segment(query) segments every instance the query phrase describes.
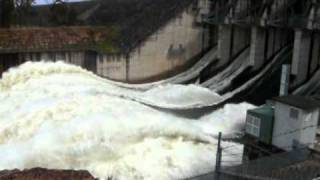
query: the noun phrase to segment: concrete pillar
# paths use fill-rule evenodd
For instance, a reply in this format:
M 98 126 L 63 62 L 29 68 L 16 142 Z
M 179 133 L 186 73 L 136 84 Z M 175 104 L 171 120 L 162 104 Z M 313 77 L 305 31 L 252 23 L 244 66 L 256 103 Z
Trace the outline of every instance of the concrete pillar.
M 3 61 L 0 61 L 0 77 L 2 77 L 2 73 L 4 72 Z
M 49 57 L 47 53 L 41 53 L 41 60 L 44 61 L 48 61 Z
M 231 51 L 232 41 L 231 43 L 232 37 L 232 27 L 228 25 L 219 25 L 219 29 L 218 46 L 218 50 L 217 55 L 220 60 L 218 66 L 222 66 L 226 64 L 229 60 L 231 55 Z
M 267 59 L 271 58 L 274 53 L 275 36 L 274 30 L 275 29 L 272 28 L 268 29 L 268 43 L 267 43 L 268 45 L 266 55 L 268 56 L 266 57 Z
M 252 27 L 251 34 L 250 56 L 250 66 L 251 66 L 255 69 L 259 69 L 264 63 L 265 58 L 264 55 L 266 40 L 266 31 L 264 28 L 258 27 Z
M 292 65 L 292 74 L 295 75 L 295 80 L 294 85 L 296 85 L 300 84 L 307 79 L 308 71 L 309 60 L 311 43 L 311 34 L 309 31 L 305 30 L 296 30 L 295 33 L 294 47 Z
M 282 42 L 281 38 L 282 34 L 282 30 L 280 29 L 275 29 L 275 34 L 274 32 L 275 38 L 274 47 L 275 45 L 274 50 L 275 52 L 279 51 L 281 48 L 281 42 L 282 44 L 281 40 Z
M 65 53 L 66 60 L 64 61 L 69 62 L 70 62 L 70 53 L 66 52 Z
M 125 57 L 126 71 L 126 75 L 125 73 L 126 80 L 125 78 L 126 82 L 129 82 L 130 78 L 129 74 L 130 72 L 130 55 L 128 54 L 127 53 Z
M 208 37 L 209 41 L 209 44 L 210 46 L 217 45 L 218 41 L 218 35 L 219 37 L 218 32 L 218 26 L 214 26 L 210 28 L 209 29 L 209 39 Z
M 317 70 L 319 61 L 320 49 L 320 35 L 318 34 L 314 34 L 313 37 L 312 54 L 310 66 L 310 72 L 309 70 L 310 75 L 314 73 Z
M 57 52 L 59 53 L 56 53 L 56 60 L 61 61 L 66 61 L 66 58 L 65 53 L 61 52 Z
M 283 47 L 287 44 L 287 40 L 288 34 L 289 32 L 284 29 L 281 29 L 280 32 L 281 33 L 280 38 L 280 42 L 281 40 L 280 46 Z
M 248 37 L 249 35 L 248 30 L 247 28 L 239 27 L 235 26 L 233 32 L 233 39 L 232 51 L 231 56 L 235 56 L 236 55 L 248 45 Z

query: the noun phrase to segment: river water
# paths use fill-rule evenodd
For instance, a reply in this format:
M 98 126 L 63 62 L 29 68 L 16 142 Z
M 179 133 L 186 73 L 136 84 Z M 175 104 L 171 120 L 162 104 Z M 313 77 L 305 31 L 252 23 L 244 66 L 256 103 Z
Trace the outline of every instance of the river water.
M 64 169 L 87 170 L 93 175 L 101 179 L 112 177 L 119 179 L 182 179 L 214 170 L 216 147 L 217 142 L 216 135 L 221 131 L 225 135 L 231 135 L 242 130 L 245 119 L 246 110 L 254 106 L 246 103 L 236 104 L 227 104 L 223 108 L 209 112 L 197 118 L 185 117 L 176 115 L 174 111 L 179 110 L 192 111 L 196 109 L 210 106 L 223 100 L 220 96 L 207 89 L 193 85 L 167 85 L 156 87 L 146 91 L 140 91 L 120 86 L 116 83 L 99 77 L 78 67 L 60 62 L 53 63 L 37 62 L 32 63 L 28 62 L 5 73 L 0 81 L 0 170 L 17 168 L 21 169 L 39 167 L 54 169 Z M 239 147 L 228 149 L 229 153 L 238 153 L 242 146 L 229 142 L 223 142 L 222 147 Z M 233 157 L 225 157 L 224 161 L 238 161 Z

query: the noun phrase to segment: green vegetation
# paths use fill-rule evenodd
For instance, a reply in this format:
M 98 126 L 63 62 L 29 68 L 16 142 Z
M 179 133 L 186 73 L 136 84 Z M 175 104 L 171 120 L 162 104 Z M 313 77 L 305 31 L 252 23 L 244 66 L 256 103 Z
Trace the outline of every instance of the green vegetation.
M 1 2 L 0 8 L 1 7 L 3 7 L 2 11 L 0 11 L 2 14 L 0 16 L 1 20 L 0 20 L 2 28 L 3 27 L 11 27 L 9 26 L 13 23 L 14 19 L 14 4 L 12 0 L 4 0 L 2 1 Z
M 50 21 L 56 25 L 66 25 L 74 23 L 76 21 L 77 15 L 76 11 L 71 7 L 69 7 L 67 3 L 61 0 L 56 0 L 53 4 L 50 9 L 50 18 L 49 16 Z
M 25 24 L 26 19 L 29 15 L 33 13 L 32 6 L 34 4 L 35 0 L 2 0 L 0 5 L 2 9 L 0 19 L 1 17 L 0 22 L 1 22 L 0 26 L 5 27 L 9 27 L 13 25 L 18 26 Z M 69 7 L 67 3 L 63 0 L 55 0 L 50 9 L 50 18 L 49 16 L 50 21 L 51 21 L 57 25 L 65 25 L 73 23 L 76 19 L 76 11 L 72 8 Z
M 96 51 L 104 53 L 114 53 L 119 51 L 119 47 L 116 45 L 116 41 L 118 40 L 120 35 L 119 30 L 119 28 L 115 27 L 111 27 L 104 31 L 108 31 L 108 33 L 107 37 L 103 37 L 101 42 L 98 42 L 96 45 Z
M 101 53 L 119 53 L 120 51 L 120 47 L 119 47 L 117 42 L 119 39 L 120 34 L 117 28 L 111 27 L 93 27 L 89 33 L 89 37 L 87 38 L 91 41 L 69 45 L 61 48 L 64 49 L 69 49 L 88 50 L 95 51 Z

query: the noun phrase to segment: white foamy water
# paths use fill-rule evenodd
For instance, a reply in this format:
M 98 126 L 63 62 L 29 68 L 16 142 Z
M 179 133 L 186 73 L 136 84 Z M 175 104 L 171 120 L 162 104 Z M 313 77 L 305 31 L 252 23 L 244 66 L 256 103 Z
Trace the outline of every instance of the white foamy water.
M 144 92 L 140 92 L 120 87 L 109 81 L 98 77 L 78 67 L 61 63 L 39 63 L 27 63 L 4 74 L 0 82 L 0 169 L 21 169 L 39 167 L 54 169 L 80 169 L 87 170 L 95 176 L 101 179 L 112 177 L 119 179 L 181 179 L 205 173 L 214 170 L 216 145 L 216 135 L 221 130 L 226 136 L 240 130 L 245 118 L 245 113 L 248 108 L 252 108 L 250 104 L 227 105 L 223 108 L 212 112 L 196 119 L 179 116 L 154 107 L 159 107 L 167 109 L 190 109 L 208 106 L 220 101 L 221 97 L 204 88 L 195 86 L 169 85 L 157 87 Z M 239 153 L 239 149 L 229 149 L 229 153 Z M 224 142 L 222 146 L 229 146 L 234 144 L 229 142 Z

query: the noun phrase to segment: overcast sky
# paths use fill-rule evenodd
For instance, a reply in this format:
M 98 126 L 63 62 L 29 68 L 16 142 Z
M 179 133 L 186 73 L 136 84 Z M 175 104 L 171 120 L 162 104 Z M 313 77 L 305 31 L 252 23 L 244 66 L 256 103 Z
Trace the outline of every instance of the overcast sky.
M 42 4 L 47 4 L 52 3 L 53 0 L 37 0 L 35 1 L 37 5 Z M 84 0 L 69 0 L 67 1 L 72 2 L 82 1 Z

